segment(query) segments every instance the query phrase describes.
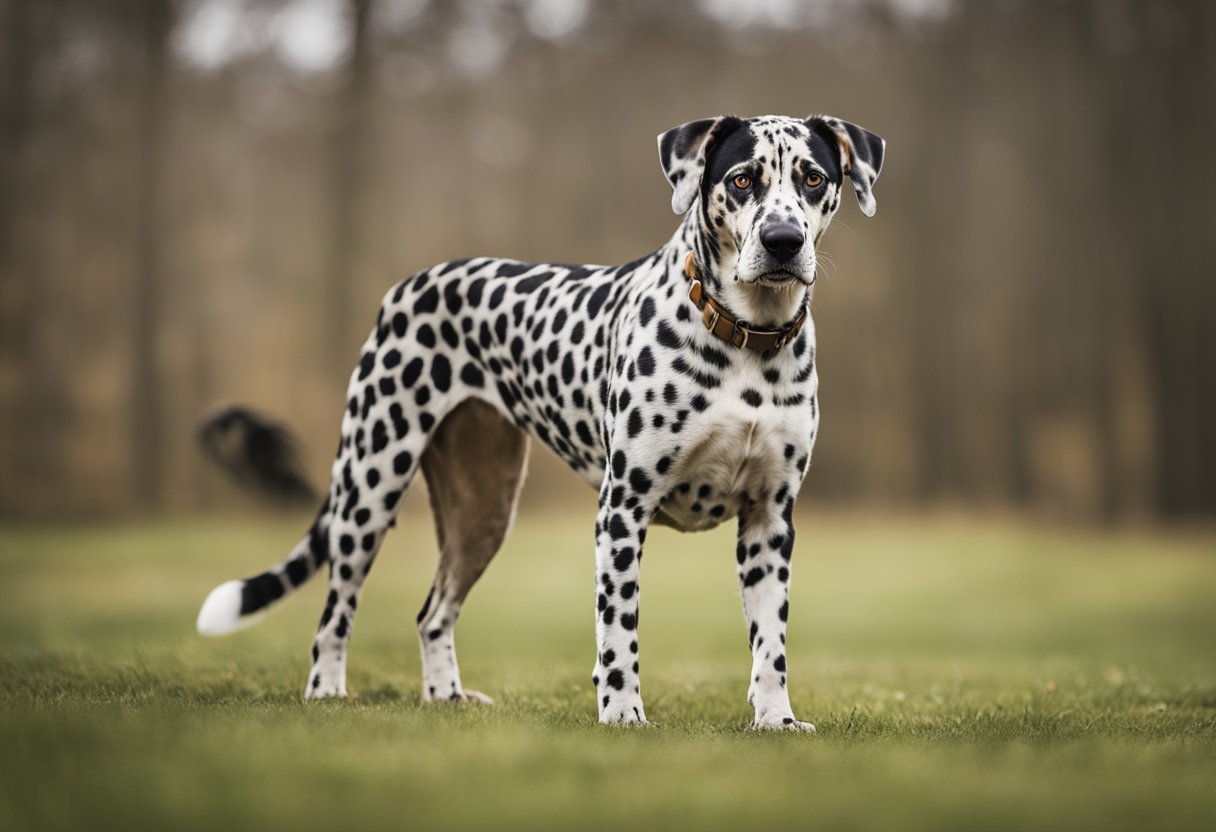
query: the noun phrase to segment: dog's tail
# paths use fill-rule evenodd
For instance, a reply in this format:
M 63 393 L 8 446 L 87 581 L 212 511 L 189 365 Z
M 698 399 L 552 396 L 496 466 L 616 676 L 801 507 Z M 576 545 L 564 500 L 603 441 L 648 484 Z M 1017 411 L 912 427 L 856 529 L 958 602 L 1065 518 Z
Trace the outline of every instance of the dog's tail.
M 284 426 L 246 407 L 229 405 L 217 408 L 205 415 L 199 427 L 198 436 L 203 451 L 237 481 L 281 502 L 292 504 L 315 504 L 316 492 L 301 473 L 298 458 L 299 443 Z
M 237 479 L 279 499 L 295 503 L 313 498 L 314 492 L 300 473 L 297 461 L 297 444 L 285 428 L 245 408 L 226 407 L 205 418 L 198 434 L 205 451 Z M 224 635 L 254 624 L 274 605 L 308 580 L 330 559 L 327 534 L 332 512 L 327 498 L 309 531 L 282 562 L 261 574 L 242 580 L 232 580 L 218 586 L 209 594 L 198 615 L 197 628 L 200 633 L 211 636 Z

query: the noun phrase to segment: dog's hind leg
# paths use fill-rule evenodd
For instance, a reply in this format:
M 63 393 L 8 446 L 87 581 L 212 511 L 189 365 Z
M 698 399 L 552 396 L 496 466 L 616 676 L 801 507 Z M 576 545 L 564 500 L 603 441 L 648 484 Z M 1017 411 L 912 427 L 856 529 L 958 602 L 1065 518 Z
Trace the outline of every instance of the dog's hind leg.
M 465 597 L 501 546 L 511 526 L 526 469 L 528 446 L 527 436 L 501 417 L 490 405 L 471 398 L 452 411 L 439 426 L 420 463 L 430 492 L 440 552 L 433 584 L 417 619 L 422 654 L 423 700 L 473 700 L 490 702 L 484 695 L 463 689 L 455 652 L 454 627 Z
M 312 667 L 305 690 L 306 700 L 346 696 L 345 674 L 347 650 L 361 589 L 437 424 L 437 420 L 449 406 L 450 395 L 430 395 L 423 376 L 426 366 L 439 367 L 440 355 L 416 356 L 404 364 L 397 340 L 389 340 L 382 324 L 365 346 L 364 354 L 351 380 L 338 453 L 332 469 L 328 500 L 330 511 L 325 532 L 330 565 L 329 591 L 312 649 Z M 443 359 L 442 378 L 448 379 L 449 364 Z M 411 393 L 415 404 L 407 409 L 406 396 Z M 432 368 L 432 379 L 440 372 Z

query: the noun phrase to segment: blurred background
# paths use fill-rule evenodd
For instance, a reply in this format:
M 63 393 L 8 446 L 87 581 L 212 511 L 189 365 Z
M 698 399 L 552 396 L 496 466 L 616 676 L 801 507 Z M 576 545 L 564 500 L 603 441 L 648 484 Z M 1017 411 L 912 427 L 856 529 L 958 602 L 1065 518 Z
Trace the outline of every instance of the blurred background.
M 337 434 L 346 379 L 384 291 L 399 278 L 442 259 L 481 254 L 573 262 L 624 263 L 663 244 L 676 224 L 655 149 L 655 134 L 686 120 L 719 113 L 837 114 L 886 137 L 889 148 L 872 221 L 847 200 L 824 244 L 831 261 L 815 294 L 824 420 L 804 503 L 904 510 L 947 506 L 1105 525 L 1216 518 L 1216 208 L 1216 4 L 1185 0 L 1001 0 L 752 0 L 0 0 L 0 516 L 21 519 L 176 515 L 236 507 L 241 500 L 199 454 L 193 434 L 199 415 L 216 401 L 246 401 L 299 429 L 314 480 L 321 483 Z M 594 499 L 546 452 L 535 453 L 526 507 Z

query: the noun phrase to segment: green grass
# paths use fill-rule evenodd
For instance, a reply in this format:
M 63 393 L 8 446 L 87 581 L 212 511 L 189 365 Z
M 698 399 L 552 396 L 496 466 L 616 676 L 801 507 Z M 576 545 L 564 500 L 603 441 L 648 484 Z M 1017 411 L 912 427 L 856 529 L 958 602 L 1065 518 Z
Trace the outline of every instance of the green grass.
M 473 594 L 457 632 L 465 685 L 496 697 L 496 707 L 421 705 L 414 619 L 433 569 L 433 537 L 426 517 L 409 513 L 389 541 L 364 595 L 349 662 L 353 700 L 306 705 L 299 701 L 324 588 L 318 580 L 258 628 L 214 642 L 193 635 L 193 617 L 211 586 L 278 560 L 305 523 L 218 520 L 124 527 L 0 527 L 0 829 L 46 829 L 671 829 L 816 828 L 831 829 L 1213 829 L 1216 823 L 1216 538 L 1206 533 L 1121 535 L 1043 530 L 1014 524 L 811 515 L 800 519 L 789 633 L 790 686 L 796 714 L 818 725 L 817 736 L 748 733 L 746 634 L 735 584 L 731 530 L 687 537 L 659 529 L 650 537 L 643 577 L 642 677 L 651 729 L 604 729 L 595 723 L 590 510 L 569 516 L 527 515 Z

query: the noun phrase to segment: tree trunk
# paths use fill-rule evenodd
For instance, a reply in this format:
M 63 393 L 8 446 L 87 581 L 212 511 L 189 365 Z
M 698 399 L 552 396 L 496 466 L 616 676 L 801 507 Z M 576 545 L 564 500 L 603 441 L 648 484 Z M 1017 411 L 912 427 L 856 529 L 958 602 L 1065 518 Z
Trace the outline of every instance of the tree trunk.
M 369 40 L 372 0 L 349 0 L 351 23 L 351 47 L 344 84 L 337 104 L 331 175 L 332 234 L 326 278 L 324 314 L 328 332 L 325 342 L 326 360 L 333 381 L 344 389 L 357 346 L 352 330 L 351 311 L 354 281 L 352 274 L 358 240 L 361 197 L 365 177 L 368 142 L 371 61 Z
M 161 463 L 164 429 L 157 370 L 158 322 L 162 306 L 163 267 L 162 183 L 165 161 L 166 93 L 168 66 L 168 42 L 173 20 L 172 0 L 144 0 L 141 10 L 142 38 L 142 59 L 138 131 L 136 139 L 138 148 L 135 190 L 137 231 L 135 273 L 132 299 L 131 368 L 131 444 L 133 483 L 137 505 L 142 509 L 156 508 L 161 502 L 163 471 Z

